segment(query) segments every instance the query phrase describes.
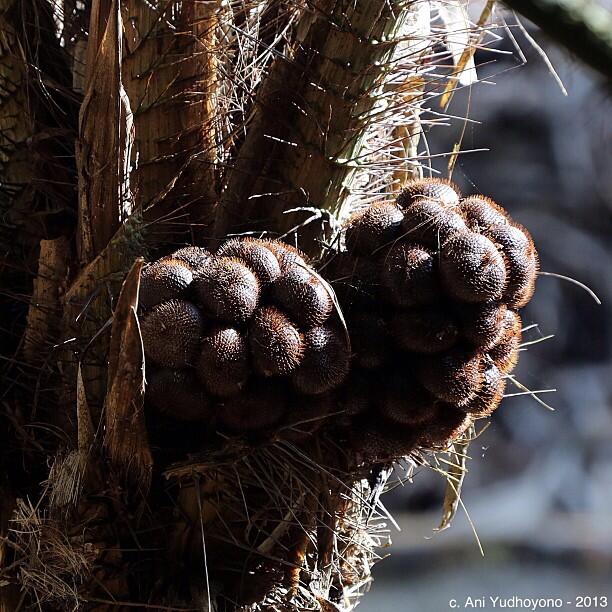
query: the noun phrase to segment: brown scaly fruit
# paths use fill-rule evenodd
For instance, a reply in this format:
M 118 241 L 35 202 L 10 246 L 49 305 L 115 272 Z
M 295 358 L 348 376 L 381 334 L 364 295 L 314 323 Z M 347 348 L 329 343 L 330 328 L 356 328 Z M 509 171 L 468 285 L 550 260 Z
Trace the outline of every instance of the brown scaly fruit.
M 278 376 L 287 375 L 293 372 L 301 362 L 304 351 L 304 342 L 303 335 L 285 314 L 273 305 L 259 309 L 255 314 L 249 328 L 249 341 L 254 360 L 255 370 L 264 376 Z
M 518 354 L 521 337 L 521 330 L 522 326 L 520 316 L 515 312 L 511 310 L 507 310 L 504 319 L 504 331 L 498 343 L 489 350 L 489 355 L 501 372 L 505 374 L 511 372 L 518 360 Z
M 262 239 L 261 242 L 263 244 L 277 257 L 281 270 L 285 270 L 295 265 L 302 267 L 308 266 L 308 260 L 305 254 L 295 247 L 286 243 L 278 241 L 268 240 Z
M 260 282 L 251 269 L 240 259 L 227 257 L 216 257 L 200 270 L 194 279 L 194 283 L 197 294 L 206 311 L 215 318 L 229 322 L 243 323 L 251 317 L 259 302 L 260 292 Z
M 457 437 L 477 418 L 490 415 L 500 403 L 505 387 L 505 375 L 516 365 L 522 324 L 516 309 L 526 305 L 533 293 L 537 271 L 537 255 L 530 235 L 497 204 L 483 195 L 463 198 L 449 181 L 425 179 L 411 182 L 393 204 L 375 204 L 350 218 L 345 229 L 345 249 L 329 266 L 346 287 L 359 288 L 352 292 L 338 289 L 355 350 L 354 365 L 365 369 L 375 384 L 369 398 L 356 403 L 362 409 L 359 418 L 366 421 L 364 440 L 377 440 L 369 446 L 384 446 L 385 436 L 372 433 L 397 428 L 386 448 L 369 449 L 378 456 L 389 456 L 416 438 L 419 445 L 440 447 Z M 375 358 L 368 360 L 368 346 Z
M 279 262 L 275 254 L 267 247 L 267 243 L 262 240 L 251 238 L 237 238 L 227 241 L 219 247 L 216 253 L 217 256 L 233 257 L 243 261 L 255 274 L 261 284 L 268 284 L 276 280 L 281 275 L 281 270 Z
M 345 240 L 350 251 L 360 255 L 371 256 L 375 250 L 392 241 L 400 235 L 403 216 L 401 209 L 395 203 L 377 202 L 357 212 L 350 218 L 346 227 Z
M 249 379 L 250 371 L 248 344 L 239 330 L 229 326 L 223 326 L 214 329 L 202 339 L 200 356 L 197 368 L 197 374 L 207 391 L 212 395 L 218 397 L 227 397 L 239 393 Z
M 305 328 L 320 325 L 329 317 L 333 307 L 333 302 L 328 289 L 320 280 L 305 268 L 295 265 L 282 273 L 274 284 L 274 295 L 279 304 L 287 311 L 294 321 Z
M 183 368 L 194 365 L 197 359 L 198 346 L 203 326 L 203 317 L 199 310 L 193 303 L 183 300 L 172 299 L 157 305 L 141 317 L 141 330 L 145 353 L 146 357 L 156 364 L 168 368 Z
M 506 382 L 502 374 L 495 364 L 491 363 L 485 367 L 483 374 L 483 383 L 476 396 L 461 408 L 474 417 L 484 417 L 489 416 L 499 405 L 502 399 L 505 390 Z
M 461 201 L 460 206 L 460 210 L 465 221 L 469 229 L 477 233 L 481 233 L 485 231 L 493 225 L 504 225 L 510 223 L 508 215 L 499 205 L 489 198 L 482 196 L 470 196 Z
M 448 180 L 435 178 L 429 178 L 425 179 L 416 179 L 407 184 L 397 198 L 397 204 L 403 208 L 407 208 L 420 198 L 426 198 L 435 200 L 445 207 L 455 207 L 459 205 L 460 199 L 460 194 L 458 188 Z
M 392 426 L 385 422 L 380 423 L 380 418 L 359 420 L 349 432 L 350 445 L 362 458 L 365 463 L 385 463 L 408 455 L 418 446 L 421 430 L 411 427 L 404 427 Z
M 479 347 L 483 349 L 488 349 L 498 343 L 504 332 L 504 325 L 507 306 L 502 302 L 493 301 L 477 304 L 462 304 L 458 306 L 456 311 L 460 325 L 461 332 L 464 338 L 475 347 Z
M 191 246 L 186 246 L 174 252 L 171 256 L 172 259 L 180 260 L 188 265 L 194 271 L 206 264 L 212 254 L 207 250 L 201 247 Z
M 465 232 L 454 236 L 445 242 L 440 252 L 440 275 L 443 286 L 450 297 L 460 302 L 477 303 L 501 298 L 503 294 L 507 275 L 505 261 L 493 242 L 486 237 L 478 234 Z
M 402 223 L 403 236 L 412 243 L 426 246 L 436 250 L 450 238 L 458 234 L 463 234 L 467 229 L 465 222 L 457 210 L 441 206 L 439 202 L 433 199 L 420 198 L 406 210 Z
M 535 289 L 535 282 L 538 266 L 538 262 L 533 243 L 525 229 L 519 226 L 505 225 L 493 225 L 486 232 L 486 236 L 493 241 L 505 258 L 507 273 L 507 281 L 504 291 L 504 298 L 511 308 L 520 308 L 525 306 L 531 298 Z
M 139 294 L 139 305 L 144 308 L 150 308 L 162 302 L 175 298 L 179 298 L 185 295 L 194 278 L 190 265 L 177 258 L 167 258 L 156 262 L 143 269 L 141 276 Z
M 443 448 L 464 434 L 473 422 L 471 415 L 459 412 L 453 405 L 437 403 L 432 418 L 422 431 L 419 438 L 419 444 L 427 448 Z
M 329 405 L 328 394 L 341 385 L 349 369 L 350 349 L 344 335 L 337 331 L 338 320 L 332 320 L 333 304 L 329 288 L 306 262 L 305 256 L 292 247 L 279 242 L 249 238 L 235 238 L 221 245 L 214 255 L 198 247 L 186 247 L 151 264 L 146 270 L 171 271 L 175 274 L 148 273 L 142 277 L 145 283 L 154 277 L 157 281 L 154 294 L 158 303 L 145 309 L 141 303 L 141 319 L 146 358 L 163 368 L 151 369 L 146 397 L 152 406 L 184 420 L 181 410 L 197 415 L 193 407 L 194 397 L 202 397 L 215 413 L 217 426 L 235 433 L 271 430 L 280 423 L 287 401 L 294 407 L 292 417 L 300 421 L 297 406 L 308 407 L 307 398 L 316 395 L 316 404 Z M 192 408 L 188 409 L 167 401 L 168 388 Z M 190 280 L 177 287 L 177 270 Z M 176 388 L 183 379 L 186 385 L 182 391 Z M 269 399 L 274 399 L 274 406 L 266 406 Z M 177 294 L 188 299 L 176 299 Z
M 482 386 L 484 370 L 481 353 L 454 349 L 439 355 L 423 358 L 418 371 L 418 378 L 425 388 L 433 394 L 437 399 L 459 406 L 463 405 L 471 400 Z
M 311 328 L 305 335 L 304 340 L 305 349 L 302 362 L 293 374 L 292 379 L 294 386 L 302 393 L 309 395 L 317 395 L 338 387 L 344 380 L 349 370 L 349 356 L 345 334 L 329 324 Z

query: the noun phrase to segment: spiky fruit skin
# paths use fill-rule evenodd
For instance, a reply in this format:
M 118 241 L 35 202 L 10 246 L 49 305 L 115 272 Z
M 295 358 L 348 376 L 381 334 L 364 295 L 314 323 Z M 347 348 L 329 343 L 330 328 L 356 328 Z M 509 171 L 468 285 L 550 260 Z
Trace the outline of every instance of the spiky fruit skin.
M 282 242 L 263 239 L 259 241 L 267 247 L 276 257 L 279 263 L 281 270 L 286 270 L 296 265 L 303 268 L 308 266 L 308 261 L 306 255 L 296 248 L 291 245 Z
M 395 203 L 377 202 L 358 212 L 350 219 L 346 228 L 345 239 L 347 247 L 350 251 L 362 255 L 369 256 L 373 254 L 376 249 L 394 240 L 400 235 L 403 216 L 401 209 Z
M 277 301 L 291 316 L 298 324 L 305 328 L 319 325 L 329 318 L 333 307 L 333 302 L 329 290 L 319 279 L 306 269 L 295 265 L 283 272 L 274 284 L 274 294 Z
M 141 317 L 141 330 L 146 357 L 156 364 L 168 368 L 184 368 L 194 365 L 196 360 L 199 342 L 203 327 L 203 317 L 199 310 L 193 303 L 183 300 L 172 299 L 155 306 Z
M 471 196 L 461 201 L 460 206 L 461 213 L 469 229 L 474 232 L 479 233 L 484 232 L 494 225 L 505 225 L 511 222 L 506 212 L 497 204 L 489 198 L 482 196 Z
M 483 382 L 484 368 L 481 355 L 476 352 L 470 352 L 459 349 L 454 349 L 438 356 L 434 356 L 423 359 L 419 368 L 418 377 L 423 386 L 439 400 L 459 406 L 466 404 L 476 395 Z
M 249 319 L 257 307 L 260 296 L 260 283 L 252 270 L 239 259 L 227 257 L 220 257 L 210 261 L 196 276 L 194 283 L 198 296 L 206 311 L 215 318 L 231 322 L 235 321 L 242 323 Z
M 380 422 L 380 418 L 374 419 L 360 419 L 350 431 L 350 445 L 363 459 L 364 463 L 386 463 L 408 455 L 418 447 L 421 431 L 413 427 L 400 427 L 390 424 L 385 421 Z
M 302 393 L 309 395 L 316 395 L 324 393 L 339 386 L 343 382 L 349 371 L 349 356 L 345 335 L 330 324 L 311 328 L 304 336 L 304 355 L 301 363 L 292 376 L 293 385 Z
M 158 304 L 171 299 L 184 297 L 193 279 L 192 268 L 182 260 L 174 258 L 167 258 L 156 262 L 143 269 L 141 273 L 139 296 L 139 305 L 143 308 L 150 308 Z
M 463 433 L 475 419 L 489 416 L 498 406 L 505 390 L 505 376 L 516 364 L 521 334 L 521 321 L 517 310 L 528 302 L 533 293 L 537 271 L 537 254 L 528 231 L 513 221 L 499 205 L 484 196 L 462 197 L 450 182 L 427 179 L 410 182 L 395 202 L 402 213 L 401 230 L 373 232 L 373 220 L 381 215 L 376 207 L 371 215 L 366 208 L 350 219 L 346 227 L 345 250 L 338 258 L 337 275 L 346 286 L 359 288 L 340 301 L 349 324 L 354 353 L 352 380 L 367 376 L 373 382 L 361 391 L 371 397 L 357 401 L 349 393 L 340 404 L 356 408 L 355 417 L 364 420 L 361 435 L 370 455 L 388 457 L 411 444 L 429 447 L 442 447 Z M 329 267 L 335 271 L 333 258 Z
M 511 310 L 507 310 L 504 319 L 503 332 L 500 339 L 489 351 L 489 356 L 501 372 L 505 374 L 511 372 L 518 360 L 518 354 L 521 337 L 521 328 L 522 328 L 520 316 L 515 312 Z
M 486 234 L 489 239 L 494 242 L 505 258 L 507 273 L 507 280 L 504 292 L 504 298 L 512 308 L 520 308 L 526 305 L 532 297 L 535 290 L 535 280 L 538 268 L 538 261 L 534 246 L 531 238 L 524 228 L 508 225 L 494 225 L 487 230 Z
M 185 421 L 185 413 L 196 421 L 201 397 L 211 409 L 202 413 L 202 420 L 214 411 L 216 427 L 237 434 L 271 432 L 283 422 L 286 406 L 292 406 L 291 418 L 301 420 L 295 408 L 300 406 L 311 415 L 310 405 L 329 405 L 329 395 L 341 385 L 349 369 L 350 346 L 333 313 L 331 290 L 306 262 L 305 256 L 292 247 L 279 242 L 248 238 L 228 240 L 213 254 L 199 247 L 186 247 L 153 263 L 147 268 L 158 272 L 150 278 L 161 278 L 159 271 L 180 271 L 190 282 L 177 283 L 173 274 L 166 286 L 158 286 L 157 303 L 140 311 L 146 359 L 158 367 L 147 390 L 147 399 L 154 408 Z M 176 402 L 166 402 L 171 386 Z M 180 380 L 185 382 L 185 389 L 178 389 Z
M 504 332 L 504 324 L 507 307 L 503 302 L 499 302 L 492 301 L 478 304 L 466 304 L 458 306 L 457 313 L 461 332 L 464 338 L 473 346 L 488 350 L 498 342 Z
M 348 222 L 344 242 L 348 250 L 333 258 L 325 273 L 347 282 L 349 289 L 338 291 L 344 318 L 335 316 L 333 290 L 309 265 L 301 252 L 281 243 L 257 239 L 232 239 L 212 254 L 184 249 L 149 266 L 162 271 L 170 266 L 192 273 L 192 281 L 169 287 L 171 297 L 141 311 L 146 356 L 166 373 L 147 393 L 168 396 L 160 382 L 171 380 L 176 398 L 180 395 L 175 381 L 185 379 L 184 400 L 192 419 L 202 405 L 212 407 L 214 426 L 232 435 L 301 440 L 326 425 L 350 441 L 362 440 L 364 457 L 394 459 L 418 446 L 441 447 L 459 437 L 475 419 L 490 415 L 504 396 L 505 376 L 516 365 L 522 324 L 516 310 L 532 296 L 537 268 L 537 255 L 530 236 L 497 205 L 483 197 L 461 198 L 450 183 L 424 180 L 408 187 L 396 203 L 378 202 L 354 215 Z M 151 404 L 170 414 L 172 403 L 152 396 Z
M 489 363 L 485 368 L 483 374 L 483 382 L 478 392 L 469 402 L 462 406 L 463 410 L 474 417 L 486 417 L 491 415 L 494 410 L 498 407 L 503 397 L 506 382 L 502 374 L 495 364 Z
M 486 237 L 478 234 L 466 232 L 455 236 L 446 241 L 440 253 L 440 274 L 443 286 L 448 294 L 458 302 L 478 303 L 490 300 L 500 299 L 503 295 L 507 273 L 503 257 L 496 248 L 494 243 Z
M 219 247 L 216 254 L 222 257 L 232 257 L 243 261 L 256 274 L 257 278 L 261 284 L 268 284 L 274 281 L 280 276 L 281 272 L 279 261 L 272 251 L 267 247 L 264 241 L 251 238 L 246 238 L 242 239 L 237 238 L 229 240 Z
M 459 205 L 460 199 L 460 194 L 457 187 L 449 181 L 443 179 L 431 178 L 426 179 L 419 179 L 411 181 L 401 192 L 397 198 L 397 202 L 400 207 L 405 208 L 409 207 L 419 199 L 424 198 L 431 199 L 438 202 L 445 207 L 451 208 Z
M 407 240 L 413 243 L 423 245 L 435 250 L 455 235 L 465 233 L 467 227 L 459 212 L 455 209 L 441 206 L 437 200 L 421 198 L 416 200 L 406 211 L 402 223 L 403 232 Z
M 298 329 L 282 311 L 273 306 L 268 306 L 257 311 L 249 328 L 249 340 L 255 368 L 259 373 L 266 377 L 287 375 L 292 373 L 301 362 L 304 350 L 304 343 L 303 336 Z
M 228 397 L 239 393 L 249 378 L 250 372 L 248 344 L 240 331 L 232 327 L 226 326 L 215 328 L 202 339 L 200 355 L 196 373 L 206 389 L 211 395 L 219 397 Z
M 186 246 L 174 252 L 170 258 L 181 261 L 189 266 L 194 271 L 204 266 L 211 258 L 211 253 L 207 250 L 201 247 L 191 246 Z

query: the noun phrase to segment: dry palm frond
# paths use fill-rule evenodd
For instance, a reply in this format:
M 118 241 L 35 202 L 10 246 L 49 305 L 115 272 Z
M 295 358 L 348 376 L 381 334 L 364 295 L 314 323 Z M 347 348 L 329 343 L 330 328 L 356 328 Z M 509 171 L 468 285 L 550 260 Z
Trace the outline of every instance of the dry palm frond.
M 369 585 L 371 567 L 379 557 L 378 550 L 389 543 L 388 519 L 366 477 L 368 469 L 328 464 L 333 447 L 324 441 L 320 444 L 313 440 L 312 444 L 300 445 L 280 441 L 257 448 L 237 447 L 218 453 L 205 453 L 169 468 L 166 473 L 172 488 L 181 483 L 180 507 L 184 522 L 180 528 L 197 536 L 203 520 L 209 573 L 216 580 L 239 580 L 239 586 L 230 590 L 248 610 L 266 609 L 270 606 L 302 606 L 306 609 L 325 609 L 325 605 L 350 610 Z M 188 501 L 196 495 L 203 495 L 202 505 Z M 193 553 L 198 544 L 188 537 Z
M 24 589 L 36 593 L 38 606 L 50 603 L 64 607 L 69 610 L 77 610 L 81 602 L 79 591 L 80 585 L 90 577 L 93 558 L 97 555 L 95 548 L 77 535 L 72 538 L 68 537 L 62 525 L 45 516 L 41 509 L 27 501 L 19 499 L 10 523 L 11 546 L 17 551 L 19 560 L 17 564 L 20 583 Z

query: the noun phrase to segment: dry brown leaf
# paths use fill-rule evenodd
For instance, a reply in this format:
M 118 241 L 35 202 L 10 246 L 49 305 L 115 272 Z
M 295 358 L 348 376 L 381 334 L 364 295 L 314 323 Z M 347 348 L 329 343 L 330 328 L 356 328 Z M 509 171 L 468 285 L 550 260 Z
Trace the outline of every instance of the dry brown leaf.
M 141 495 L 145 495 L 149 488 L 153 461 L 149 446 L 143 410 L 144 388 L 144 356 L 138 318 L 136 312 L 141 270 L 144 260 L 140 257 L 133 265 L 124 282 L 113 317 L 109 355 L 107 392 L 105 404 L 105 434 L 104 443 L 114 468 L 127 479 L 127 484 L 136 487 Z
M 79 256 L 82 264 L 89 263 L 108 243 L 129 211 L 130 198 L 127 172 L 132 138 L 132 116 L 121 78 L 122 34 L 122 23 L 118 0 L 107 2 L 94 0 L 92 4 L 87 52 L 85 83 L 85 95 L 81 106 L 79 118 L 79 136 L 77 140 L 76 155 L 79 180 L 79 225 L 78 238 Z M 104 118 L 104 125 L 100 126 L 100 118 Z

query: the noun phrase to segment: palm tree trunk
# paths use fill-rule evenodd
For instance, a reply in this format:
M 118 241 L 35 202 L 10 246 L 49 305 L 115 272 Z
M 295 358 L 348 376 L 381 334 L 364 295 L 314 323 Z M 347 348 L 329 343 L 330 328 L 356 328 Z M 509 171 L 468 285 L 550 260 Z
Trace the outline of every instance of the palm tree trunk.
M 311 12 L 306 10 L 297 26 L 298 36 L 285 54 L 276 58 L 259 88 L 247 135 L 239 150 L 235 163 L 228 173 L 215 221 L 215 233 L 219 238 L 231 231 L 258 228 L 281 235 L 300 225 L 311 208 L 323 213 L 318 222 L 300 230 L 300 246 L 314 254 L 326 226 L 324 213 L 336 217 L 342 215 L 353 177 L 359 167 L 365 141 L 366 129 L 396 48 L 399 34 L 405 32 L 411 12 L 404 0 L 391 2 L 375 0 L 367 3 L 338 2 L 332 1 L 321 3 Z
M 233 232 L 251 231 L 290 236 L 313 256 L 353 204 L 354 184 L 370 176 L 372 195 L 396 190 L 419 166 L 406 164 L 417 143 L 423 45 L 410 42 L 417 29 L 416 6 L 406 0 L 261 2 L 94 0 L 84 6 L 71 0 L 51 4 L 46 0 L 0 0 L 0 158 L 2 210 L 13 221 L 1 234 L 10 256 L 4 266 L 26 299 L 6 337 L 25 368 L 19 393 L 10 394 L 10 425 L 1 435 L 24 440 L 18 452 L 2 443 L 1 459 L 8 481 L 0 483 L 0 584 L 0 604 L 10 610 L 19 584 L 24 602 L 38 601 L 43 608 L 128 609 L 133 605 L 162 609 L 205 609 L 211 599 L 261 607 L 315 605 L 352 607 L 368 578 L 371 550 L 384 537 L 364 530 L 363 501 L 371 492 L 363 480 L 316 469 L 330 459 L 315 445 L 304 458 L 291 443 L 257 452 L 231 447 L 212 461 L 202 456 L 160 465 L 149 435 L 152 418 L 142 403 L 146 374 L 137 314 L 141 256 L 185 243 L 208 244 Z M 397 155 L 381 170 L 372 170 L 371 162 L 390 141 Z M 410 68 L 396 71 L 398 53 L 410 57 Z M 8 359 L 7 379 L 15 381 L 15 360 Z M 41 369 L 51 391 L 39 395 Z M 235 569 L 235 574 L 214 571 L 216 562 Z M 398 93 L 401 99 L 398 108 L 383 101 Z M 7 264 L 20 262 L 18 274 Z M 7 516 L 18 522 L 12 531 Z M 34 430 L 31 438 L 16 435 Z

